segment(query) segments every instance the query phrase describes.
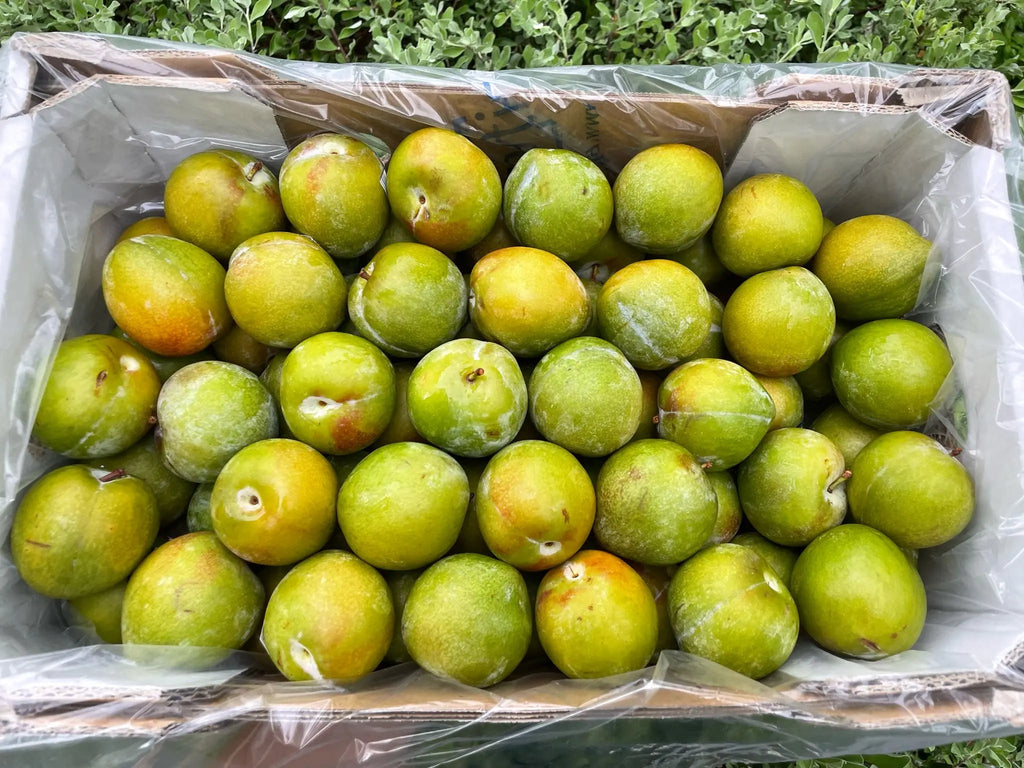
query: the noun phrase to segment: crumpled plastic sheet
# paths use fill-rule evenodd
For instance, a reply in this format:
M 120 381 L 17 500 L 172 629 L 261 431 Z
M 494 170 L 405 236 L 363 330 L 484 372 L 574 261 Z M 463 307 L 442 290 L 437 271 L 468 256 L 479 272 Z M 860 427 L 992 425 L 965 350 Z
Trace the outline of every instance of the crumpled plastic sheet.
M 20 35 L 0 49 L 0 164 L 8 181 L 0 190 L 0 458 L 3 474 L 0 533 L 5 541 L 18 494 L 60 459 L 30 442 L 31 425 L 55 349 L 63 337 L 109 330 L 97 279 L 103 258 L 125 224 L 160 210 L 163 180 L 182 157 L 218 145 L 260 156 L 276 170 L 288 149 L 309 134 L 327 129 L 359 135 L 385 157 L 404 135 L 427 124 L 451 127 L 476 141 L 504 171 L 530 146 L 561 146 L 586 154 L 612 175 L 640 148 L 674 140 L 700 146 L 724 165 L 727 188 L 755 172 L 792 174 L 812 188 L 832 220 L 883 212 L 907 219 L 935 244 L 913 318 L 941 330 L 956 361 L 926 429 L 958 447 L 977 484 L 977 512 L 968 530 L 948 545 L 922 552 L 920 566 L 929 594 L 928 625 L 915 649 L 875 663 L 840 659 L 803 640 L 784 667 L 759 683 L 679 651 L 666 651 L 646 670 L 597 681 L 567 681 L 548 667 L 528 668 L 484 692 L 437 679 L 409 664 L 379 670 L 352 686 L 284 682 L 258 654 L 236 652 L 212 669 L 182 671 L 168 654 L 126 659 L 120 647 L 102 645 L 68 622 L 59 604 L 31 592 L 19 579 L 5 545 L 0 565 L 0 764 L 297 766 L 394 765 L 714 765 L 728 760 L 777 761 L 860 752 L 888 752 L 971 738 L 1024 732 L 1024 308 L 1020 245 L 1024 237 L 1024 152 L 1006 82 L 996 73 L 869 64 L 558 68 L 491 73 L 420 68 L 287 62 L 248 54 L 151 40 L 63 34 Z

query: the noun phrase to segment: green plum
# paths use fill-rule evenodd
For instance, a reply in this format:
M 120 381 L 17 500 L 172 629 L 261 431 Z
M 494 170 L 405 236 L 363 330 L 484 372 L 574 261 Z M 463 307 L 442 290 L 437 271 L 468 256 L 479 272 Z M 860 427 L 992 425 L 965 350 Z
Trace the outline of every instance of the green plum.
M 217 149 L 191 155 L 179 163 L 170 174 L 164 192 L 164 205 L 167 222 L 177 237 L 193 243 L 224 263 L 239 244 L 250 237 L 266 232 L 281 230 L 286 222 L 277 179 L 262 161 L 235 150 Z
M 523 245 L 548 251 L 570 262 L 581 260 L 597 245 L 608 231 L 612 221 L 613 203 L 611 186 L 598 166 L 584 156 L 567 149 L 534 148 L 527 151 L 516 163 L 505 182 L 503 204 L 504 218 L 511 233 Z
M 212 482 L 231 457 L 244 446 L 257 441 L 278 436 L 278 419 L 273 399 L 254 374 L 234 364 L 217 361 L 206 361 L 187 366 L 176 373 L 165 383 L 157 403 L 159 430 L 158 444 L 164 460 L 175 474 L 193 482 Z
M 580 337 L 563 342 L 542 358 L 531 375 L 528 387 L 530 418 L 543 437 L 581 456 L 593 457 L 607 455 L 621 447 L 633 437 L 639 427 L 643 406 L 643 388 L 639 376 L 622 353 L 609 342 L 593 337 Z
M 441 345 L 427 354 L 416 366 L 409 378 L 407 400 L 410 421 L 418 433 L 437 446 L 455 455 L 467 457 L 489 456 L 513 440 L 525 422 L 527 410 L 527 386 L 515 358 L 504 348 L 491 342 L 468 339 L 457 339 Z
M 360 270 L 352 284 L 348 300 L 349 313 L 362 336 L 370 340 L 388 354 L 400 357 L 419 357 L 441 344 L 454 338 L 466 321 L 468 292 L 465 280 L 453 262 L 443 253 L 433 248 L 415 243 L 396 243 L 379 250 L 369 263 Z
M 129 344 L 111 336 L 91 334 L 67 340 L 60 344 L 51 370 L 45 384 L 33 427 L 33 436 L 48 448 L 71 458 L 91 458 L 112 456 L 128 448 L 144 436 L 155 423 L 155 411 L 161 384 L 155 369 L 148 359 Z
M 288 218 L 298 231 L 312 238 L 335 259 L 351 259 L 368 252 L 384 231 L 389 219 L 389 207 L 383 182 L 384 170 L 381 161 L 367 144 L 353 137 L 330 133 L 323 133 L 307 139 L 291 150 L 281 166 L 280 189 L 281 201 Z
M 129 476 L 121 469 L 110 472 L 81 465 L 69 465 L 50 471 L 32 484 L 16 508 L 10 534 L 11 557 L 18 572 L 29 586 L 39 593 L 52 597 L 72 599 L 103 591 L 128 577 L 152 546 L 159 528 L 159 513 L 153 492 L 142 480 Z
M 395 411 L 395 377 L 392 364 L 380 350 L 367 340 L 346 333 L 328 332 L 307 338 L 290 352 L 284 362 L 281 374 L 280 403 L 287 425 L 296 438 L 327 454 L 342 455 L 358 451 L 369 446 L 385 431 Z

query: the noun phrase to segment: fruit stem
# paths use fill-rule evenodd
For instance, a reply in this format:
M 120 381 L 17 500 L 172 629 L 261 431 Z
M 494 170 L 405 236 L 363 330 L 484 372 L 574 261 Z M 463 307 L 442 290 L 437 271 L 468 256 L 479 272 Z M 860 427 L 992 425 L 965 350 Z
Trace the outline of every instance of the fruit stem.
M 652 423 L 656 425 L 660 423 L 660 416 L 656 414 L 652 418 Z
M 370 273 L 366 271 L 365 267 L 363 270 L 362 268 L 358 274 L 358 277 L 364 280 L 368 280 L 370 276 Z
M 121 468 L 114 470 L 99 478 L 99 483 L 105 483 L 128 476 L 127 471 Z
M 708 461 L 709 462 L 705 462 L 700 465 L 703 470 L 707 470 L 711 469 L 713 465 L 712 462 Z
M 483 368 L 477 368 L 466 375 L 466 380 L 471 383 L 484 374 L 485 372 Z
M 963 450 L 960 446 L 949 451 L 949 455 L 952 457 L 956 457 L 960 455 L 963 451 Z
M 834 491 L 836 488 L 847 480 L 852 476 L 852 472 L 849 470 L 845 470 L 840 476 L 827 487 L 827 491 L 830 493 Z
M 257 160 L 249 166 L 249 169 L 246 174 L 246 180 L 251 182 L 257 173 L 261 170 L 263 166 L 262 162 Z

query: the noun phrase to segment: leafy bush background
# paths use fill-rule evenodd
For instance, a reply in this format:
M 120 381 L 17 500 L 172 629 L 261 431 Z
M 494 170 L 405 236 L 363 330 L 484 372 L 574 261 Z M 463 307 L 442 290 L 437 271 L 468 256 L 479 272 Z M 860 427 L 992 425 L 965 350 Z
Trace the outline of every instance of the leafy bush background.
M 97 0 L 0 0 L 0 41 L 18 30 L 75 30 L 157 37 L 250 50 L 275 56 L 337 62 L 364 61 L 491 69 L 555 65 L 627 63 L 705 65 L 726 62 L 880 61 L 940 67 L 998 69 L 1013 85 L 1017 107 L 1024 112 L 1024 11 L 1020 0 L 675 0 L 487 0 L 444 2 L 409 0 L 184 0 L 180 2 Z
M 364 61 L 489 69 L 574 64 L 716 64 L 720 63 L 877 61 L 937 67 L 997 69 L 1009 79 L 1024 128 L 1024 9 L 1020 0 L 695 0 L 480 0 L 443 3 L 418 0 L 184 0 L 180 2 L 97 0 L 0 0 L 0 43 L 17 31 L 81 31 L 154 37 L 247 50 L 279 57 L 336 62 Z M 796 763 L 799 768 L 971 768 L 1014 768 L 1024 765 L 1024 737 L 981 740 L 892 755 L 863 755 Z

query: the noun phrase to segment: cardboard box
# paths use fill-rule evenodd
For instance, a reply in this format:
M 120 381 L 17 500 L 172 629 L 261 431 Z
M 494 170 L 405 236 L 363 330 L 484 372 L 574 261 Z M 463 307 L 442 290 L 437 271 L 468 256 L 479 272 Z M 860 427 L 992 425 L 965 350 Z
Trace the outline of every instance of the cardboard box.
M 872 212 L 904 217 L 936 243 L 914 318 L 942 329 L 956 362 L 929 427 L 959 445 L 978 485 L 976 520 L 957 542 L 922 554 L 922 572 L 929 590 L 929 622 L 916 650 L 874 663 L 838 659 L 802 640 L 789 663 L 764 681 L 754 682 L 699 659 L 671 651 L 646 671 L 600 681 L 568 681 L 541 669 L 484 691 L 443 683 L 408 666 L 381 671 L 347 690 L 325 684 L 293 685 L 248 667 L 253 657 L 238 654 L 216 669 L 189 673 L 126 661 L 117 647 L 78 647 L 54 603 L 29 592 L 3 554 L 0 572 L 0 750 L 101 736 L 124 740 L 127 757 L 138 740 L 176 758 L 220 751 L 223 765 L 273 765 L 301 755 L 310 766 L 327 752 L 373 763 L 542 748 L 549 757 L 587 752 L 645 765 L 655 755 L 701 761 L 792 759 L 856 751 L 882 752 L 1024 728 L 1024 293 L 1016 231 L 1024 227 L 1020 193 L 1022 149 L 1006 81 L 991 72 L 919 70 L 874 65 L 608 68 L 476 73 L 361 65 L 333 67 L 138 40 L 70 35 L 18 35 L 0 53 L 0 154 L 9 184 L 0 192 L 0 328 L 0 428 L 5 485 L 0 531 L 5 539 L 17 494 L 60 459 L 29 443 L 30 429 L 46 372 L 61 337 L 109 329 L 97 280 L 103 258 L 123 225 L 160 203 L 164 178 L 182 157 L 213 146 L 232 146 L 279 165 L 288 149 L 309 134 L 329 129 L 357 133 L 385 155 L 406 133 L 424 125 L 450 126 L 475 140 L 504 171 L 529 146 L 560 146 L 584 153 L 613 175 L 638 150 L 662 142 L 686 142 L 710 152 L 726 169 L 726 188 L 754 173 L 777 170 L 808 183 L 834 221 Z

